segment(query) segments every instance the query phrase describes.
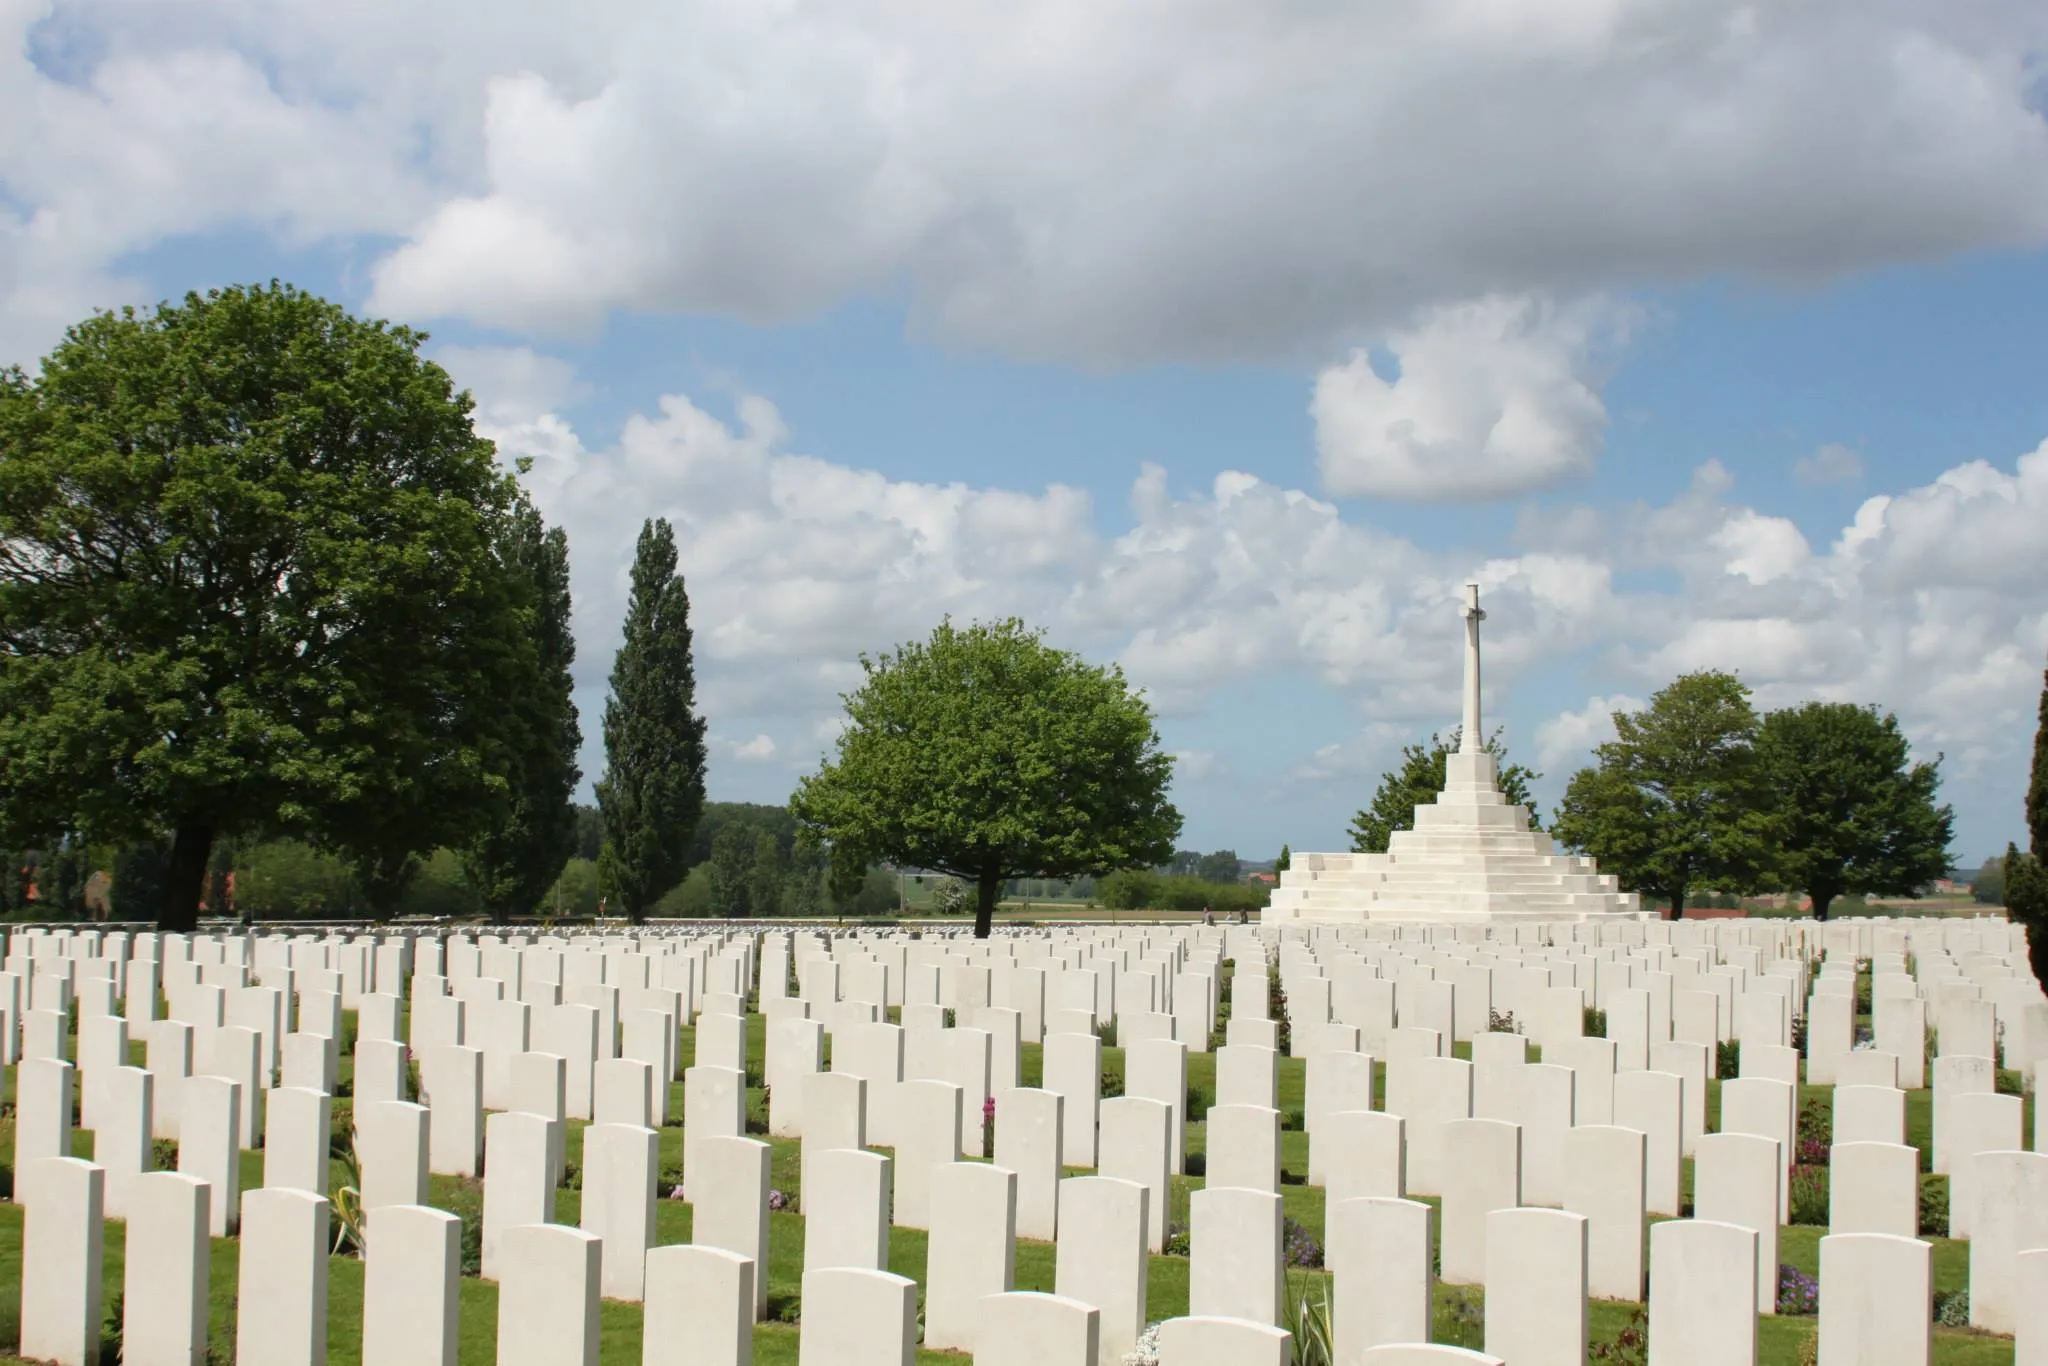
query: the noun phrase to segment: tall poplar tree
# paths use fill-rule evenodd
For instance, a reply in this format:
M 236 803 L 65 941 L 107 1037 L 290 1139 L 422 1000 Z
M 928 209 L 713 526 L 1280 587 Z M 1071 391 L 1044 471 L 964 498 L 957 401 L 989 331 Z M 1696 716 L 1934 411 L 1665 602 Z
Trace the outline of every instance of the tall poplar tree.
M 637 542 L 623 641 L 614 661 L 603 722 L 608 771 L 596 787 L 604 834 L 600 880 L 618 910 L 637 920 L 682 878 L 704 801 L 705 721 L 695 713 L 688 598 L 678 565 L 673 529 L 665 518 L 645 521 Z
M 571 795 L 581 775 L 576 760 L 583 739 L 573 696 L 574 643 L 567 537 L 561 528 L 547 528 L 537 509 L 522 497 L 503 544 L 501 556 L 530 590 L 536 677 L 520 708 L 521 742 L 510 777 L 511 789 L 505 814 L 465 852 L 465 871 L 483 903 L 496 917 L 529 914 L 538 906 L 576 849 L 579 820 Z
M 2022 924 L 2028 933 L 2030 962 L 2038 982 L 2048 987 L 2048 674 L 2045 674 L 2025 807 L 2032 852 L 2024 853 L 2009 844 L 2004 867 L 2005 901 L 2009 918 Z

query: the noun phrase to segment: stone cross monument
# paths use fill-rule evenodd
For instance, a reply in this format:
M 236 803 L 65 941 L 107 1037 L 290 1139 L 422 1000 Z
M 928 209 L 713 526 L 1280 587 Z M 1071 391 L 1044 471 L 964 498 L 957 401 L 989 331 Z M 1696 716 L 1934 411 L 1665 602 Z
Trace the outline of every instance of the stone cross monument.
M 1459 609 L 1466 625 L 1466 641 L 1464 657 L 1464 689 L 1462 731 L 1459 752 L 1468 754 L 1482 751 L 1484 747 L 1481 725 L 1481 687 L 1480 624 L 1487 615 L 1479 606 L 1479 587 L 1475 582 L 1465 585 L 1466 599 Z
M 1462 733 L 1457 753 L 1446 756 L 1446 783 L 1436 800 L 1415 807 L 1412 828 L 1394 831 L 1385 853 L 1296 853 L 1261 917 L 1264 924 L 1388 921 L 1477 924 L 1506 922 L 1615 920 L 1641 916 L 1639 901 L 1589 859 L 1559 852 L 1548 835 L 1534 828 L 1528 808 L 1508 802 L 1500 789 L 1497 759 L 1485 749 L 1481 704 L 1480 624 L 1484 619 L 1477 583 L 1468 583 L 1458 609 L 1465 625 Z

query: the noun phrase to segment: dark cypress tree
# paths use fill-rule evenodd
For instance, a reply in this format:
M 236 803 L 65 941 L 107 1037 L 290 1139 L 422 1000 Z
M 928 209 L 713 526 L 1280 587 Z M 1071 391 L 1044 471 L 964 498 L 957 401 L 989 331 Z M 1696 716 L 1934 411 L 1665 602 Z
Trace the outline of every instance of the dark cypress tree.
M 2032 853 L 2023 854 L 2009 844 L 2005 864 L 2005 900 L 2009 918 L 2023 925 L 2028 934 L 2030 962 L 2038 982 L 2048 988 L 2048 674 L 2045 674 L 2025 807 Z
M 576 762 L 582 739 L 573 693 L 574 640 L 572 635 L 568 547 L 564 531 L 546 527 L 537 509 L 523 500 L 508 530 L 502 556 L 531 590 L 536 674 L 521 702 L 523 742 L 509 776 L 512 788 L 504 816 L 465 853 L 466 873 L 487 909 L 496 917 L 530 914 L 541 902 L 576 849 L 579 817 L 571 796 L 581 775 Z
M 681 879 L 704 799 L 705 723 L 694 711 L 694 684 L 687 594 L 679 573 L 672 527 L 664 518 L 646 521 L 637 543 L 623 641 L 615 658 L 603 722 L 608 771 L 596 787 L 604 833 L 600 880 L 615 909 L 636 920 Z
M 2038 710 L 2037 730 L 2034 743 L 2031 773 L 2025 808 L 2030 835 L 2032 854 L 2039 860 L 2048 861 L 2048 672 L 2044 672 L 2044 684 Z

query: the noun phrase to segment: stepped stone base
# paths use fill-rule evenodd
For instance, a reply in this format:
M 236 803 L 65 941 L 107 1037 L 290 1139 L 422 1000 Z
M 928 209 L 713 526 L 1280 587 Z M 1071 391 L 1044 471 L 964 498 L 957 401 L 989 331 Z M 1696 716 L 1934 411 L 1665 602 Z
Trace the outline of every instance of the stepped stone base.
M 1446 787 L 1436 802 L 1416 807 L 1415 829 L 1395 833 L 1385 854 L 1295 854 L 1263 914 L 1264 924 L 1389 922 L 1472 923 L 1647 918 L 1635 893 L 1621 891 L 1614 877 L 1601 874 L 1592 859 L 1558 853 L 1550 836 L 1530 828 L 1528 808 L 1507 802 L 1499 790 L 1497 764 L 1490 753 L 1448 755 Z

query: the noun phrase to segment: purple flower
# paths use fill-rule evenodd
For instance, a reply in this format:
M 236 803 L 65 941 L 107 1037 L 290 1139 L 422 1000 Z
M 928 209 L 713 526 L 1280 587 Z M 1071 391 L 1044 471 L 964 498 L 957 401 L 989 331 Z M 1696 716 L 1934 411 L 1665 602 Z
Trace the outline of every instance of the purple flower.
M 788 1200 L 784 1192 L 777 1189 L 771 1189 L 768 1194 L 767 1205 L 769 1212 L 782 1212 L 788 1208 Z
M 1323 1266 L 1324 1251 L 1321 1245 L 1305 1227 L 1290 1219 L 1284 1224 L 1283 1259 L 1286 1265 L 1305 1268 L 1319 1268 Z
M 1782 1315 L 1816 1315 L 1819 1307 L 1819 1287 L 1816 1279 L 1788 1264 L 1781 1264 L 1779 1268 L 1778 1313 Z

